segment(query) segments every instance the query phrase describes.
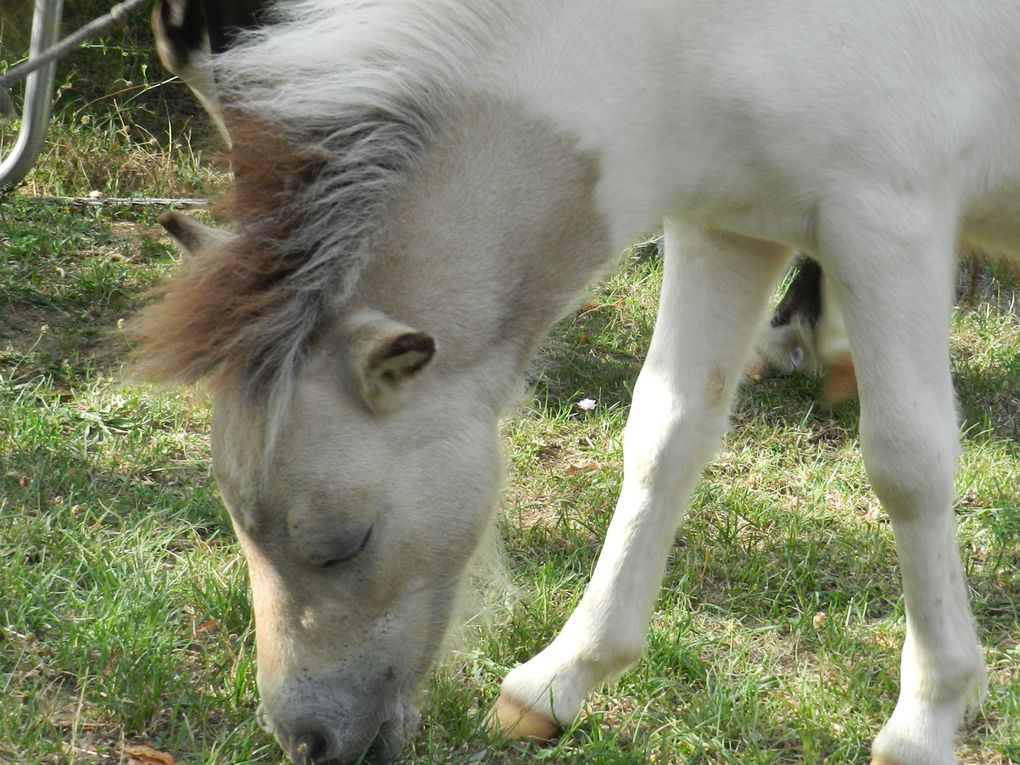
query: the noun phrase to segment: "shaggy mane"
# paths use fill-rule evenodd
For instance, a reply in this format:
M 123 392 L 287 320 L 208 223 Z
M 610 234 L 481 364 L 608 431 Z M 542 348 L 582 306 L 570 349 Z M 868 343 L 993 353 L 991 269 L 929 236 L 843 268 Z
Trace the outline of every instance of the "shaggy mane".
M 188 382 L 210 376 L 214 385 L 238 381 L 260 395 L 289 387 L 309 341 L 327 313 L 351 296 L 387 203 L 412 173 L 445 116 L 456 104 L 465 69 L 484 44 L 484 30 L 498 29 L 501 21 L 485 1 L 476 0 L 307 0 L 278 8 L 274 26 L 247 34 L 239 46 L 215 59 L 214 66 L 234 147 L 235 194 L 228 213 L 236 237 L 186 260 L 180 274 L 164 288 L 162 299 L 146 308 L 135 322 L 140 374 L 151 380 Z
M 158 299 L 142 311 L 130 324 L 127 331 L 139 342 L 135 367 L 145 379 L 190 383 L 211 375 L 215 388 L 244 376 L 257 388 L 270 380 L 283 362 L 273 356 L 273 349 L 282 349 L 288 341 L 306 339 L 313 327 L 301 325 L 303 321 L 316 322 L 319 312 L 315 294 L 300 291 L 294 277 L 308 262 L 297 253 L 288 253 L 284 247 L 301 221 L 291 200 L 300 197 L 322 169 L 322 158 L 286 146 L 264 127 L 233 121 L 231 133 L 245 149 L 232 156 L 236 182 L 233 198 L 220 209 L 226 219 L 235 221 L 239 234 L 188 252 L 174 276 L 153 291 Z

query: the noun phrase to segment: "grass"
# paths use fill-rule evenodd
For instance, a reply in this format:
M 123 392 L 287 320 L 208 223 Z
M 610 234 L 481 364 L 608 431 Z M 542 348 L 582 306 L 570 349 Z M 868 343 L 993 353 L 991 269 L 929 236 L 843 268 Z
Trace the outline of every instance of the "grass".
M 0 763 L 122 763 L 126 744 L 146 743 L 190 764 L 282 763 L 277 745 L 255 725 L 254 646 L 245 570 L 209 473 L 209 404 L 200 391 L 155 391 L 125 386 L 117 380 L 124 349 L 115 328 L 175 259 L 150 210 L 82 209 L 39 202 L 34 194 L 203 195 L 222 185 L 223 175 L 209 159 L 210 132 L 176 84 L 163 84 L 138 26 L 127 39 L 101 41 L 65 65 L 50 147 L 25 187 L 0 202 Z M 555 330 L 532 374 L 532 392 L 504 426 L 509 471 L 500 525 L 519 599 L 440 663 L 422 699 L 424 722 L 406 763 L 808 763 L 865 761 L 869 742 L 894 704 L 903 612 L 890 527 L 868 486 L 859 455 L 856 406 L 823 411 L 817 381 L 800 375 L 746 385 L 739 395 L 732 431 L 701 480 L 672 556 L 642 662 L 592 697 L 577 724 L 553 747 L 492 742 L 481 721 L 504 673 L 550 641 L 583 591 L 620 487 L 620 431 L 654 319 L 661 268 L 652 242 L 628 252 L 621 269 Z M 962 734 L 959 755 L 969 765 L 1020 763 L 1020 294 L 1007 271 L 986 270 L 975 300 L 961 309 L 954 323 L 953 356 L 964 434 L 957 509 L 962 550 L 991 674 L 990 698 Z M 15 126 L 0 127 L 0 152 L 6 151 Z M 597 402 L 589 413 L 576 406 L 585 397 Z
M 504 672 L 550 640 L 584 588 L 619 488 L 620 438 L 633 382 L 652 325 L 661 266 L 649 247 L 642 247 L 554 332 L 533 377 L 533 394 L 505 424 L 510 471 L 501 526 L 519 599 L 492 625 L 442 662 L 423 697 L 424 724 L 407 762 L 785 763 L 863 761 L 872 736 L 893 705 L 903 615 L 890 529 L 867 485 L 857 448 L 855 406 L 829 413 L 817 407 L 818 382 L 805 377 L 765 380 L 741 391 L 733 430 L 703 477 L 673 554 L 643 662 L 594 696 L 576 726 L 557 745 L 544 749 L 491 742 L 481 720 Z M 278 748 L 255 724 L 254 650 L 245 572 L 209 473 L 209 404 L 199 391 L 158 392 L 122 386 L 116 378 L 122 351 L 115 327 L 174 258 L 148 212 L 72 210 L 15 195 L 5 199 L 0 227 L 0 466 L 0 763 L 122 763 L 124 743 L 148 743 L 186 763 L 280 763 Z M 1020 762 L 1020 429 L 1018 425 L 1020 326 L 1015 287 L 986 278 L 978 301 L 956 317 L 953 348 L 965 432 L 957 512 L 962 546 L 992 677 L 990 698 L 964 733 L 960 751 L 964 763 Z M 597 401 L 591 413 L 575 406 L 584 397 Z

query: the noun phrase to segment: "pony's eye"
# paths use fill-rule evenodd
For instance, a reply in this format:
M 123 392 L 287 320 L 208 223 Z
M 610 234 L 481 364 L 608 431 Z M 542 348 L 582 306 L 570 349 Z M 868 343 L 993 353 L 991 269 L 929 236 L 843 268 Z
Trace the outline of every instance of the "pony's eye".
M 333 540 L 328 544 L 321 546 L 326 552 L 312 556 L 313 563 L 324 569 L 329 569 L 351 560 L 365 550 L 371 538 L 374 525 L 371 525 L 363 534 L 350 536 Z

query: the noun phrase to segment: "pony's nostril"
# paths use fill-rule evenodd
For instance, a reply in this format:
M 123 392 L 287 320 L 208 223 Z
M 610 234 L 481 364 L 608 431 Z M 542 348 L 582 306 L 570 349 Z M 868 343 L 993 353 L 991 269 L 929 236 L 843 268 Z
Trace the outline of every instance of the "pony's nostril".
M 329 756 L 329 744 L 326 738 L 321 732 L 309 731 L 295 737 L 293 746 L 294 760 L 298 765 L 315 765 L 326 761 Z

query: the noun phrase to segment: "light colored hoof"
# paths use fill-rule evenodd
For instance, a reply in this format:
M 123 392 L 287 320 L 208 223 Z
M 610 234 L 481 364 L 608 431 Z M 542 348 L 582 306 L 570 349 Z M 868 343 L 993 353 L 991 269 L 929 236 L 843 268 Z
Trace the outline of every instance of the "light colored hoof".
M 539 743 L 545 743 L 556 737 L 560 731 L 559 724 L 512 700 L 501 695 L 494 704 L 489 716 L 489 728 L 496 734 L 515 739 L 526 739 Z
M 889 759 L 879 755 L 875 755 L 872 759 L 870 765 L 901 765 L 897 762 Z

